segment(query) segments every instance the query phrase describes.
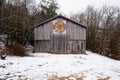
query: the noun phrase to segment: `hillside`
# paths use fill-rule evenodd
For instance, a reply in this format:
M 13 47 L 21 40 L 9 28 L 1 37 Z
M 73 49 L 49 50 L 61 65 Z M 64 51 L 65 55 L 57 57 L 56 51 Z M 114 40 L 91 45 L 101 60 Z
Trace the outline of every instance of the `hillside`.
M 31 56 L 27 57 L 11 57 L 9 56 L 5 59 L 7 60 L 0 60 L 0 80 L 11 80 L 9 79 L 16 80 L 51 80 L 55 79 L 60 80 L 97 80 L 101 80 L 105 78 L 105 80 L 120 80 L 120 61 L 113 60 L 103 56 L 93 53 L 89 51 L 87 51 L 87 55 L 85 54 L 80 55 L 76 54 L 75 55 L 71 54 L 62 54 L 56 55 L 58 54 L 39 53 L 33 54 L 31 52 Z

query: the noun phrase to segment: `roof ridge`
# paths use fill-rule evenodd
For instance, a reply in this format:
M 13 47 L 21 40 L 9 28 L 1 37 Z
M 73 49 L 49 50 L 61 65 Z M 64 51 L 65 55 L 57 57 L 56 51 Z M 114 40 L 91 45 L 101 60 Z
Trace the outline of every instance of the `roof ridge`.
M 39 27 L 39 26 L 44 24 L 48 22 L 57 18 L 61 18 L 60 17 L 72 22 L 83 27 L 83 28 L 87 28 L 85 26 L 75 21 L 63 16 L 61 13 L 60 15 L 58 15 L 54 17 L 48 19 L 35 26 L 35 27 Z

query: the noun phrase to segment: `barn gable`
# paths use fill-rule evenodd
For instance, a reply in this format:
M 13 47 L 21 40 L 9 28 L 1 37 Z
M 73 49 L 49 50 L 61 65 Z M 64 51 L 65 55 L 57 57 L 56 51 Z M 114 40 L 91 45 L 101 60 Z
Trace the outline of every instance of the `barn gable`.
M 66 20 L 76 24 L 84 28 L 87 28 L 85 26 L 79 23 L 72 20 L 61 15 L 60 15 L 53 17 L 45 21 L 44 21 L 34 27 L 38 27 L 46 23 L 56 19 L 57 18 L 62 18 Z
M 38 52 L 42 51 L 43 52 L 52 52 L 59 53 L 57 52 L 64 53 L 77 52 L 81 52 L 85 51 L 86 43 L 86 27 L 74 21 L 60 15 L 55 17 L 54 17 L 43 22 L 36 26 L 35 25 L 34 31 L 35 47 L 35 51 Z

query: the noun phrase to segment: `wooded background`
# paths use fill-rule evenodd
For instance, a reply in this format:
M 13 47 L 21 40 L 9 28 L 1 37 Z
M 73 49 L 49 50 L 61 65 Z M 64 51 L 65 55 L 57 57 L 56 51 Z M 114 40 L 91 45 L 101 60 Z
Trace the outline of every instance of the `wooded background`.
M 38 24 L 45 20 L 57 15 L 58 15 L 58 8 L 59 10 L 58 4 L 55 0 L 51 0 L 45 1 L 47 0 L 41 0 L 39 4 L 37 5 L 36 5 L 34 0 L 0 0 L 0 35 L 6 34 L 7 36 L 7 41 L 2 41 L 5 42 L 8 46 L 8 43 L 12 44 L 15 42 L 19 42 L 19 43 L 24 45 L 29 44 L 33 45 L 34 43 L 33 29 L 34 25 Z M 103 8 L 99 9 L 95 9 L 94 7 L 90 6 L 88 6 L 86 10 L 82 12 L 80 12 L 73 14 L 70 15 L 70 18 L 78 22 L 83 24 L 83 25 L 87 26 L 87 50 L 89 50 L 100 53 L 101 54 L 107 55 L 116 54 L 120 53 L 120 8 L 118 7 L 110 6 L 112 7 L 103 6 Z
M 109 56 L 112 54 L 115 54 L 120 53 L 120 8 L 118 7 L 111 7 L 103 6 L 103 8 L 99 9 L 95 9 L 94 7 L 90 6 L 88 6 L 86 10 L 83 12 L 78 13 L 74 14 L 71 15 L 71 19 L 72 19 L 83 24 L 87 26 L 87 50 L 89 50 L 100 53 L 101 54 Z

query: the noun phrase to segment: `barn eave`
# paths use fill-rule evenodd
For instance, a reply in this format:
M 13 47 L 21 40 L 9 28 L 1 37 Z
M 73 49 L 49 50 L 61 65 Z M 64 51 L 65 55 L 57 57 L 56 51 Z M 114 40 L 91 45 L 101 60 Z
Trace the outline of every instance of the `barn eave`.
M 57 15 L 59 16 L 56 16 L 46 20 L 47 21 L 44 21 L 39 24 L 33 27 L 38 27 L 44 24 L 53 20 L 57 18 L 62 18 L 76 24 L 84 28 L 85 28 L 87 27 L 77 22 L 65 17 L 61 15 Z

